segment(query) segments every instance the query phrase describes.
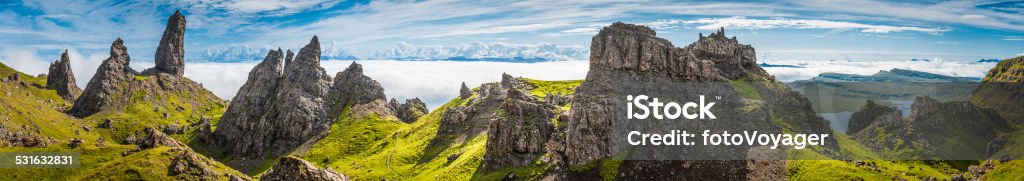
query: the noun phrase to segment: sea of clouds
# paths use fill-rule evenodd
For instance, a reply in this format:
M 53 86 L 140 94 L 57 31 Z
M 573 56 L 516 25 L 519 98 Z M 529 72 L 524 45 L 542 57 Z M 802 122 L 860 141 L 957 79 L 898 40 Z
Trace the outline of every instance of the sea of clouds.
M 471 87 L 475 87 L 483 83 L 499 81 L 503 72 L 512 75 L 544 80 L 561 80 L 584 79 L 589 65 L 587 61 L 560 61 L 533 63 L 431 61 L 357 60 L 364 68 L 364 73 L 382 84 L 389 98 L 405 99 L 419 97 L 432 109 L 457 96 L 460 84 L 464 81 Z M 933 59 L 929 62 L 895 61 L 800 61 L 773 60 L 768 63 L 779 65 L 795 65 L 803 68 L 770 67 L 765 69 L 781 81 L 791 81 L 808 79 L 824 72 L 833 72 L 868 75 L 884 70 L 896 68 L 915 70 L 952 76 L 973 77 L 983 77 L 996 63 L 982 63 Z M 185 76 L 203 84 L 208 89 L 223 99 L 231 99 L 246 80 L 249 72 L 258 62 L 223 63 L 205 62 L 187 62 Z M 0 62 L 31 75 L 44 74 L 50 62 L 59 58 L 59 52 L 54 52 L 52 57 L 38 57 L 35 52 L 6 49 L 0 52 Z M 106 52 L 84 55 L 72 50 L 69 53 L 78 85 L 84 88 L 102 61 L 109 56 Z M 330 75 L 334 75 L 348 66 L 352 61 L 344 60 L 322 61 L 322 65 Z M 143 70 L 154 65 L 151 60 L 133 60 L 130 66 L 137 70 Z

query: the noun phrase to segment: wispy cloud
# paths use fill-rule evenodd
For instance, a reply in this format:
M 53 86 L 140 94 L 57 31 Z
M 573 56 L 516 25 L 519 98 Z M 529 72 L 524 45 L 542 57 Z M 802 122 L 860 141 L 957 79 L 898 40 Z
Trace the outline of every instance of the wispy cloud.
M 917 2 L 919 3 L 906 2 L 872 1 L 840 0 L 836 1 L 796 1 L 790 2 L 795 10 L 830 13 L 846 13 L 864 15 L 891 17 L 909 20 L 913 20 L 942 23 L 948 23 L 982 27 L 1016 30 L 1024 30 L 1024 14 L 1001 11 L 977 7 L 987 3 L 970 1 L 946 1 L 937 3 Z
M 1003 38 L 1003 40 L 1010 41 L 1024 41 L 1024 36 L 1007 36 Z
M 844 29 L 857 30 L 864 33 L 885 33 L 909 31 L 923 32 L 934 34 L 950 31 L 948 28 L 931 28 L 907 26 L 874 25 L 851 22 L 820 20 L 794 19 L 786 19 L 782 18 L 774 19 L 749 19 L 745 17 L 730 17 L 728 18 L 704 18 L 693 20 L 661 20 L 649 24 L 658 28 L 673 28 L 680 24 L 685 25 L 697 25 L 696 28 L 703 30 L 714 30 L 723 27 L 729 29 L 778 29 L 782 28 L 793 29 Z

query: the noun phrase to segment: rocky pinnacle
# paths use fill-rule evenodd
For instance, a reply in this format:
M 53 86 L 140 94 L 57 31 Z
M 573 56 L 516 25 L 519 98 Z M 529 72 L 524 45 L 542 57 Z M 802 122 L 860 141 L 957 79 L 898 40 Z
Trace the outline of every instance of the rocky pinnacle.
M 70 102 L 75 100 L 83 91 L 77 86 L 75 77 L 70 66 L 70 59 L 66 50 L 61 54 L 61 59 L 54 62 L 49 66 L 49 70 L 47 78 L 47 89 L 56 90 L 58 94 L 65 100 Z
M 331 81 L 330 77 L 319 64 L 320 50 L 318 39 L 314 37 L 307 46 L 301 49 L 293 61 L 287 66 L 282 67 L 281 63 L 284 58 L 281 50 L 271 51 L 263 62 L 256 66 L 250 73 L 249 78 L 240 90 L 222 118 L 214 134 L 218 144 L 228 150 L 230 154 L 245 158 L 260 158 L 266 155 L 281 156 L 325 130 L 332 120 L 326 118 L 324 102 Z
M 156 65 L 156 71 L 168 73 L 178 76 L 182 76 L 184 73 L 184 35 L 186 27 L 186 21 L 184 16 L 177 10 L 168 20 L 166 28 L 158 46 L 155 57 Z
M 130 57 L 122 39 L 119 38 L 112 43 L 109 58 L 103 61 L 92 78 L 89 82 L 80 98 L 75 101 L 74 107 L 70 110 L 70 114 L 79 117 L 84 117 L 100 111 L 104 107 L 116 104 L 115 102 L 121 99 L 115 97 L 120 85 L 129 82 L 136 72 L 129 67 Z
M 464 99 L 468 98 L 472 95 L 472 91 L 468 88 L 465 82 L 462 82 L 460 90 L 460 98 Z

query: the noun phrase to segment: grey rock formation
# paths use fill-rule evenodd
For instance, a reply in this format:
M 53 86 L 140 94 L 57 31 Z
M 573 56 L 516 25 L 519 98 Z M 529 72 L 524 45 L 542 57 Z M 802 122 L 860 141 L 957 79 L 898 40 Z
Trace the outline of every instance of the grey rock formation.
M 186 27 L 186 21 L 184 16 L 177 10 L 168 20 L 167 25 L 164 31 L 163 35 L 157 48 L 155 57 L 156 65 L 155 70 L 151 69 L 146 71 L 147 74 L 155 73 L 154 71 L 169 73 L 178 76 L 183 76 L 185 67 L 184 66 L 184 35 Z
M 393 112 L 395 117 L 402 121 L 406 123 L 412 123 L 416 121 L 420 117 L 428 113 L 425 103 L 418 98 L 412 99 L 406 99 L 404 104 L 399 102 L 395 99 L 391 99 L 388 104 L 388 108 Z
M 135 74 L 134 70 L 128 66 L 130 59 L 128 53 L 123 41 L 119 38 L 112 43 L 109 58 L 103 61 L 79 98 L 75 100 L 75 104 L 69 112 L 72 115 L 79 117 L 84 117 L 100 111 L 105 107 L 118 104 L 122 104 L 126 100 L 119 96 L 119 91 L 125 87 Z
M 363 70 L 360 64 L 354 62 L 343 71 L 337 73 L 335 77 L 327 98 L 327 112 L 329 120 L 334 120 L 338 118 L 345 106 L 351 106 L 359 109 L 353 109 L 353 113 L 362 114 L 373 112 L 381 116 L 392 115 L 386 104 L 388 103 L 384 92 L 384 88 L 375 80 L 363 74 Z
M 502 104 L 503 115 L 498 115 L 496 119 L 490 121 L 487 133 L 488 137 L 484 159 L 484 167 L 489 170 L 496 170 L 502 168 L 528 165 L 535 159 L 546 151 L 545 147 L 553 132 L 554 126 L 551 121 L 555 116 L 556 107 L 539 100 L 523 90 L 511 88 L 507 90 L 507 95 Z
M 50 64 L 47 79 L 47 89 L 56 90 L 58 95 L 60 95 L 65 101 L 73 102 L 83 91 L 78 87 L 70 65 L 70 58 L 66 49 L 61 55 L 61 59 Z
M 232 101 L 213 134 L 216 144 L 229 150 L 229 154 L 250 160 L 257 161 L 267 154 L 274 156 L 283 155 L 327 129 L 332 120 L 326 117 L 325 100 L 331 80 L 319 63 L 320 46 L 317 37 L 313 37 L 310 43 L 300 50 L 294 61 L 286 67 L 282 66 L 283 54 L 281 50 L 271 51 L 265 59 L 250 72 L 249 78 Z M 242 167 L 241 170 L 251 169 L 258 163 L 228 163 L 234 167 Z
M 270 51 L 263 61 L 254 67 L 250 72 L 246 82 L 231 101 L 226 111 L 222 116 L 214 136 L 221 146 L 227 147 L 241 155 L 261 153 L 263 149 L 268 146 L 265 142 L 267 133 L 272 128 L 262 128 L 272 123 L 265 119 L 273 108 L 273 101 L 277 92 L 279 81 L 283 73 L 281 51 Z
M 885 106 L 877 104 L 874 101 L 868 100 L 864 106 L 859 110 L 853 114 L 849 120 L 848 127 L 846 133 L 851 135 L 858 132 L 867 127 L 872 123 L 876 121 L 901 121 L 901 114 L 899 110 L 894 107 Z
M 141 149 L 148 149 L 153 148 L 159 146 L 176 147 L 180 147 L 187 148 L 188 146 L 174 139 L 160 131 L 154 128 L 148 128 L 144 131 L 148 133 L 148 136 L 138 141 L 137 143 Z
M 573 96 L 569 119 L 564 138 L 564 149 L 552 150 L 561 161 L 571 166 L 594 164 L 614 155 L 611 135 L 615 117 L 612 93 L 628 83 L 708 83 L 729 89 L 714 88 L 715 94 L 728 95 L 719 100 L 719 106 L 735 104 L 748 104 L 757 107 L 749 111 L 729 111 L 735 118 L 723 120 L 735 121 L 743 116 L 745 126 L 779 131 L 769 115 L 778 115 L 796 130 L 803 133 L 832 133 L 826 121 L 815 115 L 808 100 L 784 86 L 756 64 L 755 51 L 750 45 L 741 44 L 734 38 L 727 38 L 722 29 L 708 36 L 700 36 L 697 41 L 684 47 L 676 47 L 669 41 L 658 37 L 652 29 L 643 26 L 620 23 L 615 23 L 602 29 L 591 41 L 590 68 L 585 80 L 577 89 Z M 619 166 L 620 179 L 631 180 L 733 180 L 746 178 L 748 173 L 760 175 L 777 175 L 780 173 L 765 173 L 760 170 L 765 169 L 771 172 L 779 172 L 781 164 L 748 164 L 746 160 L 731 161 L 625 161 Z M 748 97 L 740 96 L 735 86 L 728 85 L 730 81 L 748 82 L 761 97 Z M 830 139 L 826 145 L 835 145 L 835 139 Z M 736 122 L 720 122 L 731 125 L 740 124 Z M 823 150 L 834 150 L 838 147 L 828 147 Z M 740 150 L 730 149 L 730 155 Z M 785 111 L 785 114 L 773 113 Z M 698 151 L 714 151 L 710 149 Z
M 322 169 L 316 168 L 313 164 L 299 158 L 289 156 L 281 158 L 270 170 L 261 177 L 261 180 L 272 181 L 282 181 L 303 180 L 332 181 L 345 181 L 349 180 L 346 176 L 338 173 L 330 168 Z
M 320 65 L 320 45 L 318 39 L 315 35 L 307 46 L 302 48 L 292 63 L 286 67 L 278 89 L 274 106 L 276 113 L 275 117 L 270 119 L 274 125 L 272 130 L 273 136 L 278 138 L 269 147 L 274 148 L 273 155 L 283 154 L 322 131 L 326 130 L 328 124 L 334 121 L 327 118 L 324 103 L 328 88 L 331 83 L 330 77 Z
M 469 89 L 465 83 L 466 82 L 462 82 L 460 89 L 460 98 L 464 99 L 469 98 L 472 94 L 472 92 L 470 88 Z

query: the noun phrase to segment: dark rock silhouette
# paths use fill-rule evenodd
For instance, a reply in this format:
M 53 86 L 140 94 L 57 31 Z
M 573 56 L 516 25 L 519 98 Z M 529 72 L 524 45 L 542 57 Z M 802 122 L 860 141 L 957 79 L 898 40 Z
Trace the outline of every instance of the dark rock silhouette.
M 160 72 L 167 73 L 177 76 L 183 76 L 185 67 L 184 62 L 184 37 L 186 26 L 186 21 L 184 16 L 177 10 L 168 20 L 167 24 L 162 37 L 155 54 L 156 67 L 148 70 L 144 71 L 145 74 L 150 75 Z

